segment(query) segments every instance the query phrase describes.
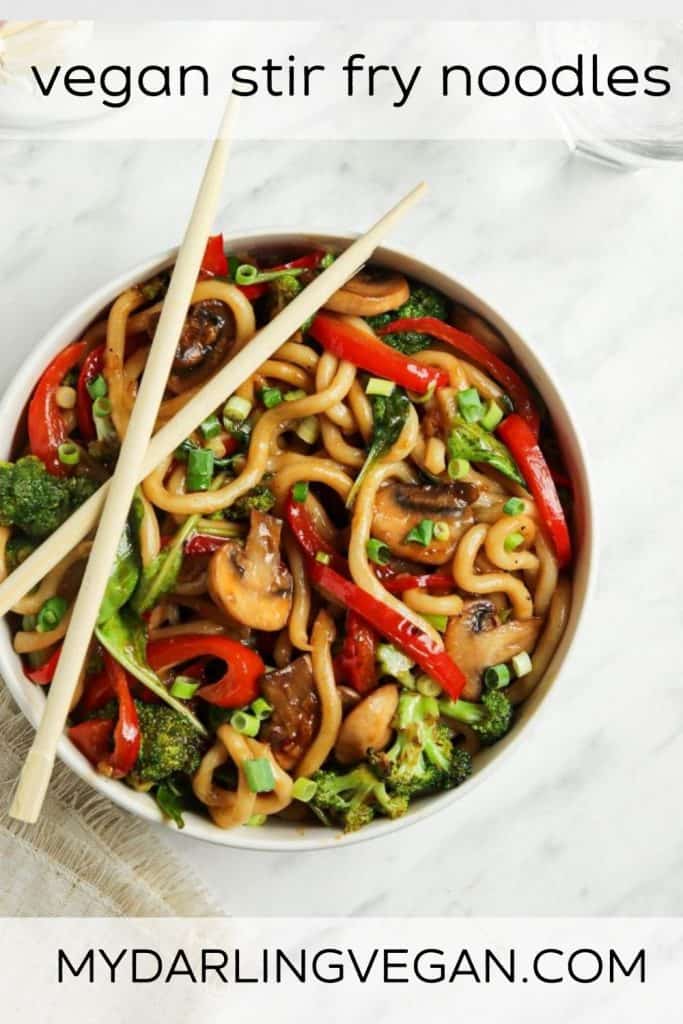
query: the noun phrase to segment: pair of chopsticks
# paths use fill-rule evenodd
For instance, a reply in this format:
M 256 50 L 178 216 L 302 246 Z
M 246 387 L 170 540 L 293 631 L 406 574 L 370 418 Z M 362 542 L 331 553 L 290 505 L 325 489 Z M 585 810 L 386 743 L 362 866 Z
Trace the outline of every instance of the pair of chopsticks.
M 152 438 L 154 426 L 218 204 L 233 128 L 235 101 L 228 102 L 173 271 L 145 369 L 113 476 L 0 585 L 0 615 L 6 614 L 60 559 L 99 523 L 45 707 L 10 809 L 11 817 L 28 822 L 37 821 L 51 776 L 58 740 L 62 734 L 95 625 L 120 536 L 123 531 L 137 484 L 146 476 L 293 334 L 297 329 L 361 268 L 392 226 L 425 191 L 424 184 L 418 185 L 340 256 L 269 323 Z

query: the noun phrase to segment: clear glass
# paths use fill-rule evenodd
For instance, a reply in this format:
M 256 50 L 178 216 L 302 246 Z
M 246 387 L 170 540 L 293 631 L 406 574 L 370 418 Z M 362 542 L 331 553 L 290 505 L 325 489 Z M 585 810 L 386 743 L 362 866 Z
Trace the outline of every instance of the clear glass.
M 683 19 L 665 21 L 544 22 L 538 25 L 538 38 L 546 70 L 564 65 L 577 67 L 577 54 L 583 54 L 584 95 L 564 96 L 551 95 L 554 110 L 570 148 L 580 154 L 621 167 L 645 167 L 683 160 Z M 615 96 L 605 88 L 606 73 L 616 65 L 630 65 L 640 73 L 636 96 Z M 669 68 L 666 77 L 672 87 L 665 96 L 647 96 L 642 93 L 642 69 L 652 65 L 663 65 Z M 566 92 L 577 79 L 568 71 L 563 72 Z M 605 95 L 594 95 L 593 80 L 597 68 L 598 89 Z

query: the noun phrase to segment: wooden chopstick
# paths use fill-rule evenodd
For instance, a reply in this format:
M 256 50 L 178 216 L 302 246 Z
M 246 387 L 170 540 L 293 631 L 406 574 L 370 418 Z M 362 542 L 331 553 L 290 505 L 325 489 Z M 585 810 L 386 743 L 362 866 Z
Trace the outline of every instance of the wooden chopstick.
M 426 187 L 423 182 L 406 195 L 365 234 L 359 238 L 272 320 L 151 439 L 143 457 L 136 459 L 134 470 L 128 465 L 124 480 L 126 491 L 118 490 L 114 507 L 107 496 L 118 489 L 117 473 L 0 585 L 0 614 L 4 614 L 53 566 L 93 528 L 102 509 L 102 516 L 91 555 L 72 615 L 72 622 L 78 622 L 77 643 L 69 646 L 71 629 L 67 634 L 44 713 L 20 780 L 10 813 L 21 820 L 36 821 L 48 784 L 58 740 L 63 730 L 76 683 L 104 591 L 118 539 L 123 528 L 135 485 L 147 475 L 264 362 L 312 315 L 365 264 L 391 227 L 425 193 Z M 107 530 L 106 556 L 93 563 L 93 553 L 99 537 Z M 133 434 L 135 409 L 145 400 L 142 389 L 151 365 L 149 361 L 124 442 Z M 145 426 L 155 418 L 159 402 L 147 411 Z M 79 619 L 79 605 L 88 605 L 88 617 Z M 170 367 L 170 359 L 166 372 L 159 378 L 164 386 Z M 126 457 L 122 446 L 117 467 Z M 109 511 L 113 506 L 116 511 L 116 519 Z M 163 310 L 156 335 L 162 326 Z
M 201 390 L 153 436 L 144 459 L 140 480 L 144 479 L 196 429 L 200 423 L 213 413 L 260 364 L 271 356 L 282 343 L 367 261 L 393 225 L 427 190 L 423 182 L 406 195 L 363 236 L 356 241 L 247 344 L 239 355 L 242 377 L 237 377 L 237 356 L 203 386 Z M 110 483 L 106 482 L 0 584 L 0 616 L 4 615 L 48 573 L 74 547 L 96 526 Z
M 34 823 L 39 815 L 52 771 L 58 740 L 62 733 L 95 626 L 119 539 L 126 523 L 134 493 L 142 472 L 144 458 L 154 427 L 200 268 L 208 237 L 217 211 L 233 128 L 236 100 L 230 97 L 202 179 L 192 213 L 178 254 L 136 399 L 103 507 L 100 521 L 77 596 L 41 721 L 23 769 L 10 811 L 11 817 Z

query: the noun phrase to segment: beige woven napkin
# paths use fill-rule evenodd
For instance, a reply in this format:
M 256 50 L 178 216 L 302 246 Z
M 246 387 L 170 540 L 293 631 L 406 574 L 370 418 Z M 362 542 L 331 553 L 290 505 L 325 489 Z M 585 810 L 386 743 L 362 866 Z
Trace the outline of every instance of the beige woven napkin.
M 61 763 L 57 764 L 39 824 L 28 826 L 10 819 L 7 813 L 11 794 L 34 733 L 0 682 L 0 914 L 6 916 L 207 916 L 219 913 L 199 881 L 189 872 L 187 863 L 176 860 L 149 825 L 124 812 L 90 788 Z

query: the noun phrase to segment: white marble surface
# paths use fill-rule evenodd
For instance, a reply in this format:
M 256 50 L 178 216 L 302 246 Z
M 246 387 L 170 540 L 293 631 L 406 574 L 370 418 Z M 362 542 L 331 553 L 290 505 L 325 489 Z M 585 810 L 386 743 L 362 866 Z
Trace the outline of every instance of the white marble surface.
M 683 382 L 683 289 L 681 285 L 682 172 L 622 174 L 570 159 L 560 145 L 527 143 L 279 144 L 275 147 L 252 143 L 238 148 L 231 169 L 231 204 L 221 223 L 239 228 L 286 224 L 336 229 L 363 228 L 385 203 L 424 175 L 431 183 L 430 197 L 396 233 L 397 241 L 459 273 L 513 321 L 551 362 L 573 405 L 592 457 L 601 535 L 599 586 L 589 625 L 560 684 L 562 691 L 506 761 L 501 772 L 453 809 L 397 836 L 354 847 L 318 854 L 256 854 L 209 847 L 171 835 L 168 840 L 199 872 L 227 912 L 235 914 L 683 914 L 683 829 L 678 788 L 683 759 L 683 694 L 680 665 L 682 578 L 679 545 L 683 499 L 680 441 Z M 0 143 L 0 387 L 47 327 L 82 296 L 141 258 L 174 244 L 186 218 L 204 148 L 197 143 L 52 143 Z

